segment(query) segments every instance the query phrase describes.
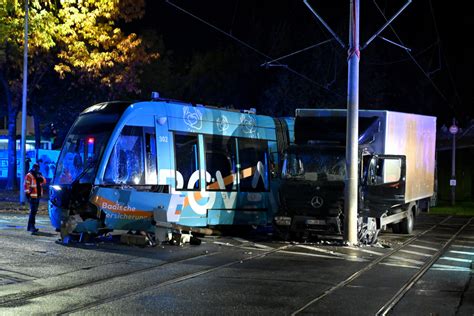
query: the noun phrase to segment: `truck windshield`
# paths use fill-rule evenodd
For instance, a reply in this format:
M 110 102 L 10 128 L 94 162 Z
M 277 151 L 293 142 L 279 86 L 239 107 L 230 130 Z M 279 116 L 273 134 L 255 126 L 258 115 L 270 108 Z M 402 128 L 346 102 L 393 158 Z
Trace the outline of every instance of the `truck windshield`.
M 345 153 L 343 149 L 332 149 L 310 148 L 292 148 L 286 153 L 282 172 L 283 178 L 295 178 L 313 181 L 323 180 L 328 181 L 343 181 L 345 174 Z
M 81 114 L 72 127 L 65 141 L 57 164 L 57 168 L 55 173 L 54 184 L 70 184 L 76 180 L 80 183 L 92 183 L 99 160 L 111 134 L 119 118 L 119 114 L 112 114 L 96 112 Z

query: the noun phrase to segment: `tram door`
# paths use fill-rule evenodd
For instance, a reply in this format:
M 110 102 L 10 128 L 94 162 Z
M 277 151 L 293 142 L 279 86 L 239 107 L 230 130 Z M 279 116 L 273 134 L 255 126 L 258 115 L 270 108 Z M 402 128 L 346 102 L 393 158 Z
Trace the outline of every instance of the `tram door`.
M 156 148 L 157 146 L 157 157 L 158 185 L 165 185 L 169 188 L 174 186 L 174 176 L 172 172 L 171 155 L 171 142 L 172 142 L 168 127 L 168 119 L 166 114 L 155 116 Z

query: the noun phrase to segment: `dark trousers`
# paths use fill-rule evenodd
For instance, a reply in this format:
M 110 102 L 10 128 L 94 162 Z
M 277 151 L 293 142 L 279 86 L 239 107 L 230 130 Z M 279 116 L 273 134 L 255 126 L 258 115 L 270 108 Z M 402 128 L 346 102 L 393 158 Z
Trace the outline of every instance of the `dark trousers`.
M 30 204 L 30 210 L 28 223 L 27 230 L 30 231 L 35 229 L 35 222 L 36 216 L 38 209 L 39 203 L 39 199 L 37 198 L 31 198 L 29 202 Z

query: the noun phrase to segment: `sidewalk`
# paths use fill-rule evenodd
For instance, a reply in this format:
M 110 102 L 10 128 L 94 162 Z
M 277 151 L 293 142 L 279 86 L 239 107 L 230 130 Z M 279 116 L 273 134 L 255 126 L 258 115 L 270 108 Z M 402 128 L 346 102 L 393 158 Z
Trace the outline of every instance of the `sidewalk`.
M 10 213 L 14 213 L 29 214 L 29 203 L 25 199 L 25 204 L 21 205 L 19 201 L 20 199 L 19 195 L 19 191 L 11 191 L 2 189 L 0 192 L 0 213 L 6 212 Z M 38 211 L 38 214 L 43 215 L 48 215 L 48 198 L 47 194 L 41 198 Z

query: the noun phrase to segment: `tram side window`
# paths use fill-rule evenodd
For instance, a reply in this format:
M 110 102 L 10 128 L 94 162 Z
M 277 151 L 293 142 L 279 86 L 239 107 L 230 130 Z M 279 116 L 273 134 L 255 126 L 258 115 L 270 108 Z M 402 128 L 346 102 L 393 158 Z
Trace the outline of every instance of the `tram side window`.
M 206 158 L 206 170 L 211 176 L 211 182 L 207 184 L 206 189 L 210 191 L 220 190 L 233 191 L 237 191 L 236 180 L 236 142 L 235 138 L 212 135 L 205 135 L 204 138 Z
M 143 161 L 144 155 L 143 127 L 125 126 L 120 135 L 115 145 L 111 155 L 105 172 L 104 181 L 106 183 L 118 184 L 141 185 L 145 184 L 145 170 Z
M 175 154 L 176 168 L 176 178 L 177 182 L 176 189 L 181 190 L 185 189 L 194 190 L 199 189 L 199 172 L 196 173 L 198 177 L 191 177 L 195 172 L 199 170 L 198 149 L 198 139 L 197 135 L 193 135 L 175 134 L 174 137 Z
M 252 139 L 238 139 L 240 171 L 240 191 L 251 191 L 255 192 L 268 191 L 268 145 L 267 141 Z
M 146 177 L 146 184 L 153 185 L 158 184 L 157 169 L 157 156 L 156 137 L 154 128 L 149 127 L 145 127 L 145 143 Z

